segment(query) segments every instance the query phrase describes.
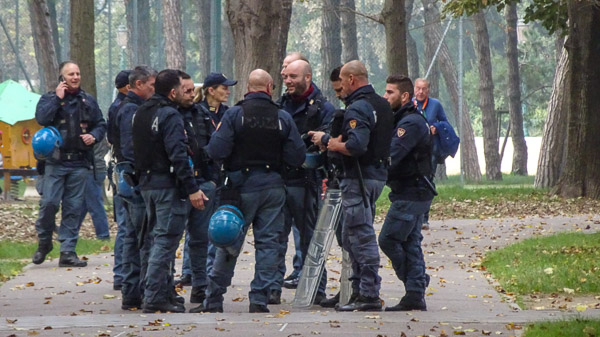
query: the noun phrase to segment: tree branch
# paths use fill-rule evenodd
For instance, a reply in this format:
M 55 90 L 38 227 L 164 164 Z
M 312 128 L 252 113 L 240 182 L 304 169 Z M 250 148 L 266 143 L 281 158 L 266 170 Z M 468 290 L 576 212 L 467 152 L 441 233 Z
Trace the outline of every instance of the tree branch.
M 348 7 L 340 7 L 340 11 L 344 11 L 348 12 L 353 13 L 356 15 L 372 20 L 378 23 L 382 24 L 384 23 L 382 17 L 381 19 L 381 15 L 372 15 L 363 13 L 352 9 Z

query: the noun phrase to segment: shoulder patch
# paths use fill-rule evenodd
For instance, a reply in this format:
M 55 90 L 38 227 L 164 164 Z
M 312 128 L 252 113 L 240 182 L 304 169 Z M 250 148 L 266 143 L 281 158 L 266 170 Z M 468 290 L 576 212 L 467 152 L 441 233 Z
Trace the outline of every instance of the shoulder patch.
M 397 133 L 398 138 L 401 138 L 406 132 L 406 130 L 402 128 L 398 128 Z
M 354 129 L 356 127 L 357 121 L 355 120 L 350 120 L 349 123 L 350 128 Z

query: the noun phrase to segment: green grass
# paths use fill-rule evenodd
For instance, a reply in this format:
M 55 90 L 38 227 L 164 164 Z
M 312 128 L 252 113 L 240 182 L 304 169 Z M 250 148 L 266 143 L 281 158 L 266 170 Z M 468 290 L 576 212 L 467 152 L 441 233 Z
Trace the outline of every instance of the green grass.
M 470 181 L 466 181 L 463 183 L 467 186 L 472 185 L 492 185 L 496 186 L 509 185 L 533 185 L 536 176 L 524 176 L 508 174 L 502 174 L 502 180 L 499 181 L 487 180 L 486 175 L 483 175 L 481 181 L 476 182 Z M 436 182 L 437 185 L 462 185 L 460 175 L 450 175 L 447 180 L 437 181 Z
M 528 325 L 523 337 L 592 337 L 600 335 L 600 320 L 576 319 L 571 320 L 550 322 L 539 322 Z
M 13 242 L 6 240 L 0 242 L 0 281 L 4 281 L 17 274 L 21 271 L 24 266 L 31 262 L 31 258 L 37 248 L 37 243 L 19 242 Z M 102 247 L 107 246 L 113 251 L 114 245 L 114 241 L 89 240 L 85 239 L 79 239 L 76 248 L 78 255 L 82 255 L 98 253 L 102 252 Z M 55 242 L 54 247 L 49 256 L 53 258 L 58 258 L 60 254 L 59 248 L 59 244 Z
M 19 191 L 19 197 L 21 197 L 24 195 L 26 187 L 26 184 L 24 180 L 22 179 L 18 181 Z M 4 178 L 1 178 L 0 181 L 0 187 L 4 193 Z
M 579 233 L 562 233 L 554 235 L 529 239 L 490 253 L 484 259 L 483 264 L 487 269 L 506 291 L 521 295 L 536 293 L 565 293 L 564 288 L 573 289 L 575 294 L 600 294 L 600 233 L 587 234 Z

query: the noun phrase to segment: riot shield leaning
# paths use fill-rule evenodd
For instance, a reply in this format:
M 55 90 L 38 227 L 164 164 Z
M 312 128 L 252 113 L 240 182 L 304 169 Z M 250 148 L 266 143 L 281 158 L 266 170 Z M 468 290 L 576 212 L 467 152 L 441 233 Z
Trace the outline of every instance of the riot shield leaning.
M 325 260 L 328 255 L 341 215 L 342 198 L 340 189 L 328 188 L 324 202 L 319 214 L 315 230 L 307 252 L 292 306 L 295 308 L 306 308 L 311 306 L 316 294 L 319 283 L 322 276 Z

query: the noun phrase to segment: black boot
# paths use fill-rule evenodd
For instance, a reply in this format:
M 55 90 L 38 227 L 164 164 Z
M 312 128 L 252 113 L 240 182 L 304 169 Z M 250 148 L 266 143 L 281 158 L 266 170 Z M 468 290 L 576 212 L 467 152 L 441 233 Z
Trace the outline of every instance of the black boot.
M 60 255 L 59 263 L 59 267 L 85 267 L 87 266 L 87 262 L 82 260 L 78 258 L 77 254 L 74 252 L 61 252 Z
M 288 276 L 284 281 L 282 286 L 288 289 L 296 289 L 298 285 L 299 281 L 299 276 L 294 277 L 293 278 L 292 275 Z
M 359 292 L 357 291 L 358 292 L 353 292 L 350 297 L 348 301 L 347 305 L 354 303 L 358 298 L 359 296 Z M 339 302 L 335 304 L 335 309 L 338 310 L 338 309 L 341 305 L 341 303 Z
M 206 288 L 204 287 L 198 286 L 194 287 L 193 285 L 190 297 L 190 302 L 193 303 L 201 303 L 204 301 L 205 297 L 205 292 Z
M 339 291 L 334 297 L 328 299 L 324 299 L 320 302 L 320 306 L 327 308 L 333 308 L 339 303 L 340 293 Z
M 175 305 L 179 304 L 183 305 L 185 302 L 185 298 L 179 295 L 175 289 L 175 287 L 172 287 L 172 290 L 169 297 L 170 302 Z
M 40 264 L 44 262 L 46 257 L 48 253 L 52 251 L 53 247 L 52 242 L 48 243 L 44 243 L 40 242 L 37 249 L 34 254 L 32 261 L 35 264 Z
M 135 310 L 142 308 L 142 300 L 138 298 L 123 298 L 122 300 L 122 304 L 121 309 L 130 311 Z
M 165 302 L 163 303 L 148 303 L 144 304 L 143 309 L 143 313 L 152 313 L 159 312 L 164 313 L 168 312 L 177 313 L 185 313 L 185 308 L 183 304 L 175 304 L 171 302 Z
M 314 305 L 320 305 L 321 302 L 326 299 L 326 294 L 322 292 L 318 292 L 315 296 L 315 297 L 312 303 Z
M 408 291 L 405 296 L 401 299 L 400 303 L 394 306 L 385 308 L 385 311 L 413 311 L 411 310 L 427 311 L 426 304 L 423 293 L 416 292 L 412 291 Z
M 359 295 L 356 300 L 356 301 L 336 308 L 337 311 L 347 311 L 345 312 L 352 311 L 381 311 L 382 307 L 381 299 L 378 297 L 370 297 Z
M 175 283 L 178 287 L 191 286 L 192 284 L 192 275 L 190 274 L 183 274 L 180 279 L 176 280 Z
M 270 290 L 270 292 L 268 300 L 268 304 L 277 304 L 275 305 L 281 304 L 281 290 Z
M 253 303 L 250 303 L 249 308 L 249 312 L 252 313 L 268 313 L 270 312 L 266 305 L 257 304 Z
M 203 304 L 201 304 L 197 307 L 193 308 L 188 311 L 191 313 L 223 313 L 223 307 L 221 306 L 216 306 L 209 308 L 205 308 Z

